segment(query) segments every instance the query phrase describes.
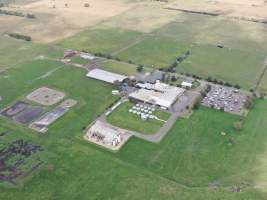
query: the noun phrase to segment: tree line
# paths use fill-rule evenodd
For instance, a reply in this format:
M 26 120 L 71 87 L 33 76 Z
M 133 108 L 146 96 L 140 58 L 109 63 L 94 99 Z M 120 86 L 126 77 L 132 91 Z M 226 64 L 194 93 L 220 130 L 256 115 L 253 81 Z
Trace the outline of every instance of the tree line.
M 34 14 L 26 13 L 27 14 L 20 12 L 16 11 L 12 11 L 0 9 L 0 14 L 7 15 L 17 16 L 21 17 L 25 17 L 31 19 L 35 18 L 35 15 Z

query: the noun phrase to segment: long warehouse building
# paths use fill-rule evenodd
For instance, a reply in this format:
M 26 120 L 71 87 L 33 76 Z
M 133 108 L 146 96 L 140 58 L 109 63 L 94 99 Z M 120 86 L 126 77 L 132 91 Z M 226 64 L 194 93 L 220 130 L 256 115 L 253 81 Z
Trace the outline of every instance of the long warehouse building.
M 127 79 L 127 76 L 122 75 L 114 73 L 99 69 L 94 69 L 90 71 L 89 71 L 86 76 L 90 78 L 91 78 L 107 82 L 113 84 L 117 81 L 122 82 L 126 79 Z

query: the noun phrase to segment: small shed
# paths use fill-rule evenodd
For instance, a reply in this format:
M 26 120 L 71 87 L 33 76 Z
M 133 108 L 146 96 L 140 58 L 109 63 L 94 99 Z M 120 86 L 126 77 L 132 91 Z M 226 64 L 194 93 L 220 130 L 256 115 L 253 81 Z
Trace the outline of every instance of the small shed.
M 181 85 L 183 86 L 181 87 L 188 88 L 192 88 L 193 84 L 187 81 L 183 81 Z

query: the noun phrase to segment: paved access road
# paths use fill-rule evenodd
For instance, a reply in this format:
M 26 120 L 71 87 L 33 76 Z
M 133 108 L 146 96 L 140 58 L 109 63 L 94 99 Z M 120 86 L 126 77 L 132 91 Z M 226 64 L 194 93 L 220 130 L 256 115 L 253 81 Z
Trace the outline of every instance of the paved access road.
M 176 102 L 175 103 L 170 110 L 171 115 L 170 117 L 165 124 L 161 127 L 157 133 L 150 135 L 145 135 L 140 133 L 132 132 L 133 135 L 140 138 L 150 142 L 157 143 L 161 141 L 167 134 L 176 122 L 178 118 L 182 116 L 186 111 L 186 107 L 189 106 L 191 107 L 194 104 L 195 100 L 201 94 L 198 92 L 185 91 L 187 92 Z

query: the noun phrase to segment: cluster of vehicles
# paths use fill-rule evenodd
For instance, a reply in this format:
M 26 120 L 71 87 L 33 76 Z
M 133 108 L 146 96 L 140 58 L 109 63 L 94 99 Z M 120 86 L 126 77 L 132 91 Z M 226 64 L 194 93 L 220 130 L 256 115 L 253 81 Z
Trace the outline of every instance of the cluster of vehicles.
M 230 88 L 223 87 L 217 86 L 213 86 L 210 91 L 204 99 L 203 98 L 202 104 L 206 106 L 215 108 L 219 110 L 223 110 L 227 112 L 230 112 L 238 114 L 239 113 L 244 109 L 245 102 L 246 102 L 248 97 L 244 95 L 240 94 L 241 93 L 237 90 Z

